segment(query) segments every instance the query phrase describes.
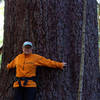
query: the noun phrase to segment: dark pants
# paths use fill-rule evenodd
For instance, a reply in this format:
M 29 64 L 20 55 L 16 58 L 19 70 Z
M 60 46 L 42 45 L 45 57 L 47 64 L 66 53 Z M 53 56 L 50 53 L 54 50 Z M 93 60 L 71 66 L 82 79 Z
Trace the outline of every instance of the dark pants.
M 17 87 L 19 88 L 14 88 L 15 92 L 14 100 L 35 100 L 36 94 L 36 88 L 32 87 Z

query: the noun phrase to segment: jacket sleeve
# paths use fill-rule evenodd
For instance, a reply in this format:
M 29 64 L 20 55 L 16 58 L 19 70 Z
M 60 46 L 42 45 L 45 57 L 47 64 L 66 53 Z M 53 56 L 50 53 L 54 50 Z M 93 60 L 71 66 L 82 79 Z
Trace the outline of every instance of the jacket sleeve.
M 16 58 L 18 57 L 14 58 L 14 60 L 13 60 L 8 64 L 7 65 L 7 69 L 15 68 L 16 66 Z
M 38 66 L 45 66 L 53 68 L 58 68 L 63 69 L 64 64 L 60 62 L 54 61 L 50 59 L 46 59 L 45 57 L 41 56 L 38 55 L 39 59 L 37 63 Z

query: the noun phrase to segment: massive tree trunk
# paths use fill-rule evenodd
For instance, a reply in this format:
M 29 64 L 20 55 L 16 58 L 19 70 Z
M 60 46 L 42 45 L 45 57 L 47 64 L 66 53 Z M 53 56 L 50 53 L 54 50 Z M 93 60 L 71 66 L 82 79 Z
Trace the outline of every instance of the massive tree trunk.
M 6 64 L 12 60 L 15 56 L 22 52 L 22 50 L 21 52 L 23 42 L 27 40 L 32 41 L 34 48 L 33 53 L 37 53 L 48 58 L 53 59 L 51 60 L 63 61 L 67 62 L 67 65 L 65 69 L 64 67 L 64 71 L 48 68 L 39 68 L 37 72 L 38 76 L 39 84 L 38 82 L 37 100 L 77 100 L 78 97 L 79 79 L 80 72 L 81 46 L 82 27 L 83 23 L 83 0 L 43 0 L 5 0 L 5 15 L 4 34 L 3 51 L 2 66 L 0 76 L 0 100 L 13 100 L 13 90 L 12 86 L 13 80 L 15 76 L 15 72 L 16 71 L 12 70 L 9 72 L 6 71 Z M 99 67 L 98 62 L 98 45 L 97 22 L 97 15 L 96 0 L 90 0 L 92 1 L 87 0 L 87 15 L 85 45 L 86 46 L 85 53 L 84 76 L 82 96 L 82 100 L 95 100 L 96 96 L 95 92 L 97 89 L 96 84 L 97 86 L 96 76 Z

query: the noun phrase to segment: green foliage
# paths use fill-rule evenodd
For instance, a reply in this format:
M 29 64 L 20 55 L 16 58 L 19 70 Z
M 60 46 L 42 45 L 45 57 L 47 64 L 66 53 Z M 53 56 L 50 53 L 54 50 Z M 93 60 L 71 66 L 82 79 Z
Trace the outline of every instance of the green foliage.
M 2 59 L 2 55 L 0 55 L 0 68 L 1 70 L 1 65 Z
M 0 2 L 1 2 L 5 0 L 0 0 Z
M 1 17 L 0 26 L 0 48 L 2 46 L 3 42 L 3 33 L 4 29 L 3 31 L 4 18 L 4 0 L 0 0 L 0 19 Z M 2 56 L 1 54 L 0 57 L 0 67 L 1 69 Z

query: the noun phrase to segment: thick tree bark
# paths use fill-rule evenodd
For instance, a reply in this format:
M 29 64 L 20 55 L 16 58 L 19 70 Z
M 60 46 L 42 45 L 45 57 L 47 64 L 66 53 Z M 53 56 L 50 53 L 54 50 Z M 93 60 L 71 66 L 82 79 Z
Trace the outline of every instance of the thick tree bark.
M 97 27 L 97 10 L 96 10 L 97 8 L 95 0 L 93 0 L 90 2 L 87 0 L 87 15 L 86 30 L 86 36 L 85 41 L 86 41 L 85 45 L 86 43 L 85 47 L 86 45 L 85 60 L 85 64 L 84 79 L 84 83 L 83 81 L 84 86 L 82 87 L 84 87 L 83 92 L 84 92 L 83 96 L 83 100 L 92 100 L 96 99 L 96 95 L 97 91 L 96 87 L 97 82 L 96 78 L 99 70 L 98 63 L 99 65 L 98 54 L 98 44 L 97 46 L 98 42 Z M 92 28 L 89 28 L 90 27 Z
M 67 62 L 68 66 L 62 71 L 58 69 L 43 68 L 39 68 L 37 72 L 39 83 L 38 82 L 37 100 L 77 100 L 78 96 L 79 80 L 80 65 L 81 51 L 81 38 L 82 34 L 83 14 L 83 1 L 81 0 L 42 0 L 5 0 L 5 18 L 4 33 L 3 54 L 2 63 L 2 67 L 0 75 L 0 100 L 13 100 L 13 93 L 12 83 L 15 76 L 15 71 L 11 70 L 10 73 L 6 72 L 6 64 L 12 60 L 15 56 L 22 52 L 22 50 L 21 52 L 23 42 L 27 40 L 32 41 L 33 45 L 34 45 L 34 49 L 33 53 L 37 53 L 48 58 L 59 61 L 63 61 Z M 95 92 L 97 88 L 96 75 L 99 70 L 98 69 L 98 44 L 97 23 L 96 0 L 86 1 L 88 1 L 87 8 L 87 18 L 85 43 L 86 47 L 85 52 L 85 67 L 83 87 L 83 100 L 92 100 L 96 97 Z

